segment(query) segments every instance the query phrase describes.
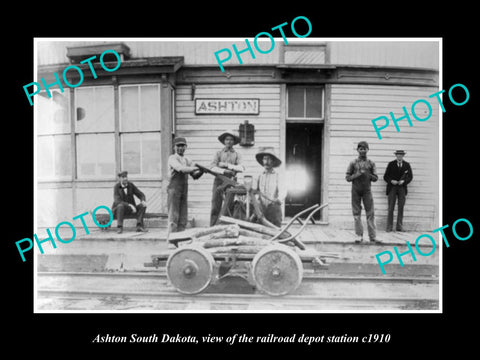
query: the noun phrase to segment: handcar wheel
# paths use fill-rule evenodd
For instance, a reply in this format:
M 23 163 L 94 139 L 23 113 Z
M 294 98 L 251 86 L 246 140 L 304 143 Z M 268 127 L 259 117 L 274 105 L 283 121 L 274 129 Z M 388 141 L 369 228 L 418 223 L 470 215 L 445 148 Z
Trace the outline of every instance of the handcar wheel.
M 295 290 L 301 283 L 303 275 L 303 266 L 300 257 L 294 250 L 283 244 L 275 244 L 264 248 L 256 254 L 252 262 L 252 277 L 256 285 L 259 290 L 273 296 L 278 296 L 285 295 Z
M 184 246 L 179 248 L 173 253 L 169 257 L 166 264 L 167 277 L 172 284 L 180 293 L 187 294 L 196 294 L 206 289 L 211 282 L 213 277 L 213 272 L 215 260 L 210 252 L 199 246 Z

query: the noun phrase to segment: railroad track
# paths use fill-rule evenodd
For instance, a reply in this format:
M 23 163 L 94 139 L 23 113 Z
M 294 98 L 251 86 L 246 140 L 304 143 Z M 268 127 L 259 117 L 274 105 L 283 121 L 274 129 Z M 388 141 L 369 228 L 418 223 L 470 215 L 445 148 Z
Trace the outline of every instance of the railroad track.
M 439 279 L 435 276 L 414 277 L 408 276 L 404 277 L 398 276 L 384 276 L 380 277 L 374 276 L 360 276 L 338 275 L 334 275 L 311 271 L 303 273 L 303 281 L 316 281 L 320 280 L 325 281 L 346 281 L 351 280 L 360 281 L 389 282 L 402 283 L 400 282 L 417 283 L 438 283 Z M 37 271 L 37 277 L 60 276 L 85 277 L 126 278 L 153 278 L 166 279 L 167 276 L 165 270 L 157 270 L 153 271 L 109 272 L 96 272 L 74 271 Z
M 438 278 L 424 277 L 379 277 L 337 276 L 319 273 L 306 272 L 298 289 L 290 295 L 274 297 L 259 293 L 242 278 L 230 276 L 209 287 L 205 292 L 195 295 L 182 295 L 170 286 L 164 271 L 150 272 L 99 273 L 85 272 L 38 272 L 36 284 L 37 293 L 36 306 L 38 310 L 65 310 L 170 311 L 290 311 L 375 310 L 436 310 L 439 306 Z

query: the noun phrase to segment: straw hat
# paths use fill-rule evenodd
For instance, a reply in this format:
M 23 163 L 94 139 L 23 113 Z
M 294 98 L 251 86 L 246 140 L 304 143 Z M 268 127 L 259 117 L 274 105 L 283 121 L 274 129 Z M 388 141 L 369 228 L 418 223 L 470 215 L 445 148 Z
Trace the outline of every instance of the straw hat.
M 240 143 L 240 137 L 237 135 L 236 135 L 234 131 L 230 130 L 225 130 L 219 137 L 218 135 L 218 139 L 223 145 L 226 136 L 232 136 L 234 139 L 234 145 Z
M 260 150 L 255 156 L 258 163 L 263 166 L 263 156 L 265 155 L 269 155 L 272 157 L 273 161 L 273 167 L 277 167 L 281 165 L 281 161 L 275 153 L 273 149 L 274 148 L 261 148 Z

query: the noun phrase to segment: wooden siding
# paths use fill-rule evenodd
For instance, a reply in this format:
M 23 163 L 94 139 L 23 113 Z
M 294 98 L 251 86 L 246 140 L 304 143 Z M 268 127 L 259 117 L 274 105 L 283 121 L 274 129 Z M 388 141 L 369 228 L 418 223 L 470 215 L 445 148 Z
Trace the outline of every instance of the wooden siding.
M 387 66 L 418 67 L 439 70 L 439 45 L 438 41 L 378 41 L 327 41 L 327 56 L 325 60 L 323 50 L 313 51 L 309 55 L 308 51 L 295 53 L 297 45 L 325 44 L 318 38 L 307 38 L 303 39 L 289 38 L 289 44 L 294 46 L 284 45 L 282 38 L 276 38 L 275 46 L 269 54 L 260 54 L 254 47 L 251 35 L 249 41 L 255 53 L 255 59 L 252 58 L 249 52 L 241 53 L 243 64 L 315 63 L 324 63 L 348 65 Z M 233 51 L 232 44 L 236 45 L 239 51 L 246 49 L 245 38 L 235 38 L 231 40 L 212 40 L 208 38 L 191 41 L 178 38 L 167 41 L 165 39 L 146 41 L 116 38 L 108 41 L 37 40 L 38 65 L 65 64 L 69 62 L 66 47 L 104 44 L 121 42 L 130 47 L 131 58 L 143 58 L 163 56 L 183 56 L 185 65 L 213 65 L 218 64 L 213 53 L 227 47 L 232 53 L 232 58 L 224 65 L 238 65 L 239 63 Z M 261 37 L 259 41 L 259 47 L 264 50 L 269 49 L 270 39 Z
M 438 150 L 439 140 L 439 110 L 432 99 L 433 114 L 429 120 L 422 122 L 415 120 L 411 114 L 411 104 L 419 98 L 426 99 L 439 89 L 433 88 L 382 86 L 332 85 L 330 105 L 330 135 L 328 189 L 329 213 L 329 222 L 342 227 L 353 228 L 353 220 L 351 210 L 351 183 L 346 182 L 345 173 L 349 162 L 357 156 L 356 147 L 358 141 L 366 140 L 371 148 L 367 156 L 376 163 L 379 181 L 372 184 L 376 219 L 378 228 L 384 230 L 387 212 L 386 184 L 383 177 L 388 162 L 394 160 L 393 152 L 397 149 L 404 149 L 407 153 L 404 159 L 411 163 L 414 179 L 410 185 L 404 213 L 404 226 L 410 230 L 433 230 L 438 223 L 439 177 L 438 179 L 439 154 Z M 406 120 L 399 121 L 400 132 L 396 131 L 392 121 L 389 127 L 381 132 L 382 140 L 378 139 L 370 120 L 383 115 L 388 116 L 391 110 L 397 118 L 403 116 L 402 106 L 406 106 L 413 124 L 410 128 Z M 427 107 L 419 103 L 415 113 L 422 117 L 421 111 Z M 365 215 L 363 211 L 362 216 L 365 223 Z
M 178 86 L 176 94 L 176 135 L 186 137 L 188 145 L 186 155 L 195 162 L 208 166 L 211 162 L 215 152 L 224 148 L 217 138 L 224 130 L 233 129 L 238 130 L 239 124 L 247 120 L 255 126 L 255 145 L 249 148 L 236 145 L 235 147 L 242 157 L 243 163 L 246 169 L 245 174 L 256 176 L 262 169 L 256 161 L 254 156 L 260 147 L 271 146 L 280 154 L 280 85 L 197 85 L 195 92 L 195 98 L 260 98 L 260 115 L 194 115 L 194 101 L 191 96 L 191 86 Z M 208 225 L 211 203 L 213 176 L 206 174 L 197 181 L 189 180 L 189 216 L 194 217 L 198 225 Z M 239 176 L 239 181 L 243 181 L 243 176 Z
M 180 38 L 168 41 L 122 41 L 120 39 L 112 41 L 38 41 L 37 45 L 38 53 L 38 65 L 46 65 L 68 63 L 67 52 L 66 47 L 105 44 L 120 41 L 130 48 L 130 53 L 132 58 L 143 58 L 165 56 L 184 56 L 184 61 L 186 65 L 203 65 L 207 64 L 211 65 L 217 63 L 214 53 L 224 48 L 228 48 L 232 53 L 232 58 L 224 64 L 238 65 L 239 63 L 233 51 L 232 44 L 235 44 L 239 52 L 246 48 L 245 38 L 237 38 L 226 41 L 214 41 L 207 39 L 200 39 L 197 41 L 185 41 Z M 244 64 L 260 63 L 263 64 L 279 63 L 279 54 L 283 40 L 277 41 L 273 50 L 267 54 L 261 54 L 254 48 L 253 37 L 249 42 L 255 54 L 255 59 L 252 58 L 249 52 L 241 53 L 241 58 Z M 267 43 L 262 44 L 263 39 L 259 39 L 258 43 L 260 48 L 264 50 L 268 50 L 270 45 L 270 40 L 266 39 Z M 218 56 L 224 56 L 224 54 Z
M 417 41 L 390 41 L 385 41 L 334 41 L 328 43 L 330 57 L 328 62 L 332 64 L 353 65 L 384 66 L 416 67 L 439 70 L 439 44 L 437 40 Z

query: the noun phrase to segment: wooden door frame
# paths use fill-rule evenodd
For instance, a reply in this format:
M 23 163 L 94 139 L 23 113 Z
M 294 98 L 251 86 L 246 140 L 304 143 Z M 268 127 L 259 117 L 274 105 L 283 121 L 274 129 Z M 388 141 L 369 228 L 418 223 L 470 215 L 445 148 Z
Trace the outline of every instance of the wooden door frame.
M 315 123 L 323 124 L 322 136 L 321 161 L 321 178 L 320 201 L 321 204 L 328 202 L 329 168 L 330 140 L 330 117 L 331 113 L 330 109 L 331 97 L 331 84 L 324 84 L 324 120 Z M 286 126 L 287 128 L 286 104 L 287 84 L 285 83 L 280 85 L 280 102 L 281 106 L 280 111 L 280 157 L 284 165 L 286 165 Z M 322 209 L 319 224 L 328 224 L 329 213 L 328 206 Z M 285 217 L 285 202 L 282 205 L 282 213 Z

